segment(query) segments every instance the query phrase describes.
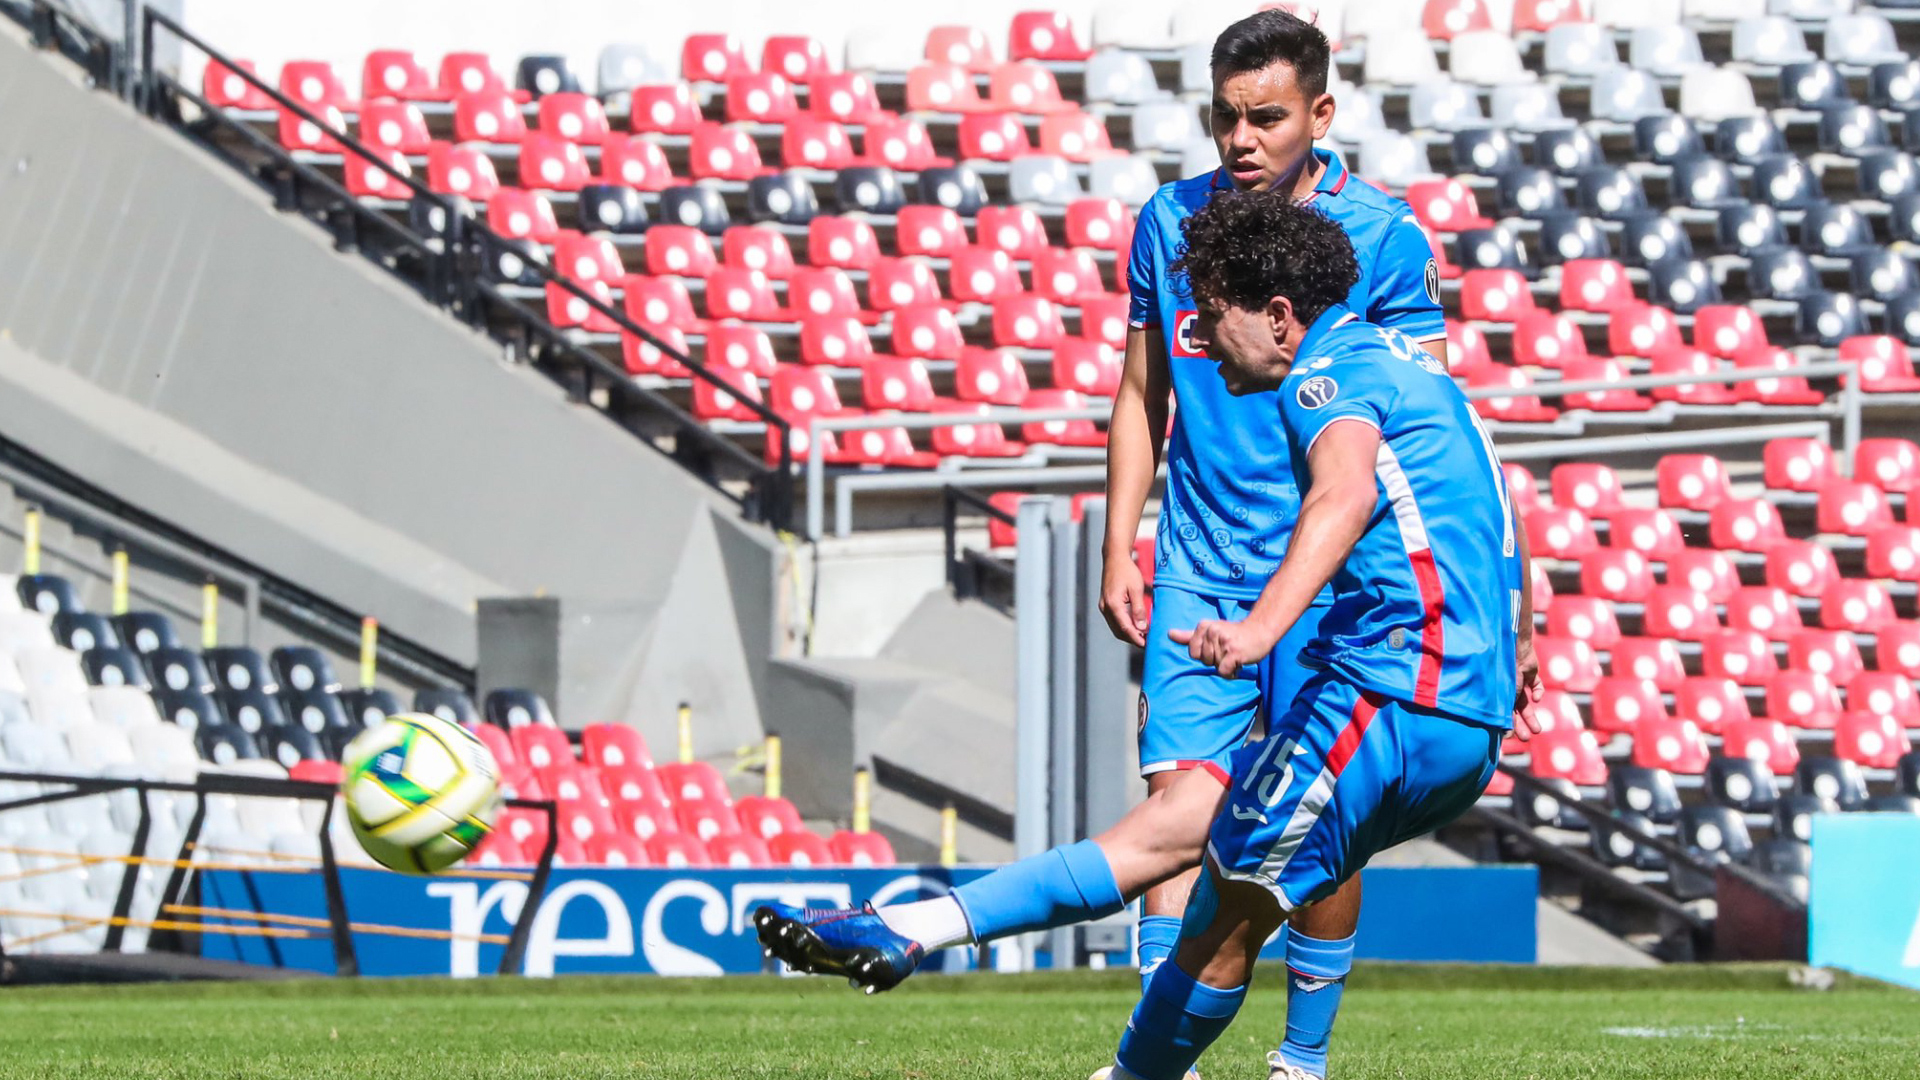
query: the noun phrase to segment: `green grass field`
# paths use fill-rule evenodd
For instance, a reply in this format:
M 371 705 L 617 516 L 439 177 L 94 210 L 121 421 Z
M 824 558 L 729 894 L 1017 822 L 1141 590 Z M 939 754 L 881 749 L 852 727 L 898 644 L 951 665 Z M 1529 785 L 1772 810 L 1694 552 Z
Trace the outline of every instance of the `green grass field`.
M 1138 986 L 1131 971 L 1064 975 L 928 977 L 870 999 L 826 979 L 733 979 L 381 980 L 0 990 L 0 1078 L 180 1077 L 420 1080 L 448 1078 L 873 1078 L 879 1080 L 1042 1077 L 1079 1080 L 1108 1059 Z M 1844 976 L 1829 992 L 1793 989 L 1783 967 L 1680 968 L 1646 972 L 1362 965 L 1352 978 L 1335 1041 L 1333 1073 L 1338 1080 L 1550 1077 L 1747 1078 L 1845 1077 L 1890 1080 L 1920 1076 L 1920 995 Z M 1208 1077 L 1264 1080 L 1262 1056 L 1280 1029 L 1282 983 L 1270 973 L 1232 1029 L 1200 1064 Z

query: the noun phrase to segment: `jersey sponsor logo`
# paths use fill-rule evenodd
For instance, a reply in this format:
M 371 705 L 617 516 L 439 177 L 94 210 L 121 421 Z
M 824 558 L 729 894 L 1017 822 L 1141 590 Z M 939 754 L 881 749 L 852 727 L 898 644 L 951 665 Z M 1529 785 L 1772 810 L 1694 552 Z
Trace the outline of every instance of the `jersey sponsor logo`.
M 1438 307 L 1440 303 L 1440 278 L 1436 259 L 1429 258 L 1426 266 L 1424 280 L 1426 294 L 1430 301 Z
M 1176 313 L 1175 322 L 1175 331 L 1170 342 L 1172 356 L 1184 358 L 1205 358 L 1205 352 L 1194 347 L 1193 342 L 1193 334 L 1197 320 L 1197 310 L 1183 310 Z
M 1338 384 L 1333 378 L 1323 375 L 1316 375 L 1303 382 L 1296 391 L 1296 400 L 1302 408 L 1312 410 L 1321 408 L 1333 401 L 1338 392 Z
M 1137 730 L 1136 735 L 1143 733 L 1147 725 L 1149 716 L 1149 702 L 1147 696 L 1143 690 L 1138 696 L 1137 713 Z

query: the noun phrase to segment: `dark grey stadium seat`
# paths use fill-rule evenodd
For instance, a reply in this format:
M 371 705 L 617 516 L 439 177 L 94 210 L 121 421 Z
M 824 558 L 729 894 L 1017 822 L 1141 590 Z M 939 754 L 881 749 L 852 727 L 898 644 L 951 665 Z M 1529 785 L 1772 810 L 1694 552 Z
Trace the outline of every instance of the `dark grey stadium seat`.
M 1588 827 L 1586 814 L 1567 804 L 1579 798 L 1579 791 L 1572 781 L 1561 778 L 1544 778 L 1539 782 L 1557 794 L 1528 792 L 1515 788 L 1512 804 L 1517 817 L 1530 827 L 1550 827 L 1569 830 L 1584 831 Z
M 1820 179 L 1801 158 L 1787 154 L 1773 154 L 1753 160 L 1750 197 L 1755 201 L 1779 209 L 1804 209 L 1825 201 Z
M 143 655 L 150 653 L 160 648 L 178 648 L 181 642 L 171 620 L 161 612 L 141 610 L 128 612 L 113 618 L 113 624 L 121 641 Z
M 1853 100 L 1847 80 L 1832 63 L 1824 60 L 1817 60 L 1786 64 L 1781 67 L 1778 81 L 1781 105 L 1788 108 L 1816 110 L 1833 105 L 1850 104 Z
M 1800 249 L 1812 255 L 1849 256 L 1859 252 L 1879 249 L 1872 226 L 1858 210 L 1846 203 L 1830 203 L 1807 210 L 1798 229 Z
M 1644 816 L 1629 812 L 1617 813 L 1615 819 L 1603 819 L 1595 823 L 1591 831 L 1592 853 L 1607 866 L 1626 867 L 1647 871 L 1664 870 L 1667 865 L 1666 856 L 1658 850 L 1642 844 L 1634 837 L 1615 827 L 1615 823 L 1631 827 L 1644 834 L 1652 835 L 1654 825 Z
M 106 616 L 89 612 L 60 612 L 51 619 L 51 628 L 55 641 L 67 648 L 82 652 L 98 646 L 113 647 L 121 644 L 117 633 Z
M 1583 169 L 1603 164 L 1605 160 L 1601 147 L 1584 128 L 1576 127 L 1544 130 L 1536 135 L 1531 159 L 1535 165 L 1561 175 L 1571 176 Z
M 1627 765 L 1616 765 L 1609 769 L 1608 784 L 1610 802 L 1617 812 L 1640 814 L 1658 824 L 1671 824 L 1681 811 L 1681 800 L 1672 775 L 1664 769 Z
M 1618 166 L 1608 165 L 1582 170 L 1576 177 L 1577 204 L 1586 214 L 1612 220 L 1620 219 L 1647 208 L 1649 204 L 1639 181 L 1633 174 Z
M 1530 273 L 1533 267 L 1512 230 L 1500 225 L 1489 228 L 1464 230 L 1456 235 L 1457 263 L 1467 269 L 1512 269 Z
M 1670 258 L 1648 267 L 1649 276 L 1648 295 L 1650 302 L 1682 314 L 1690 314 L 1705 306 L 1720 303 L 1722 296 L 1712 271 L 1705 262 L 1695 259 Z
M 258 759 L 260 755 L 257 745 L 249 733 L 230 725 L 214 725 L 200 728 L 195 733 L 195 743 L 202 759 L 224 765 L 241 760 Z
M 792 225 L 806 224 L 821 213 L 811 182 L 800 172 L 783 172 L 753 178 L 748 184 L 747 196 L 748 218 L 755 223 L 771 222 Z
M 536 99 L 552 93 L 581 92 L 581 83 L 566 56 L 553 54 L 534 54 L 522 57 L 516 67 L 515 84 L 517 89 L 526 90 Z
M 337 691 L 340 683 L 331 663 L 323 653 L 311 646 L 282 646 L 274 649 L 270 655 L 270 664 L 277 683 L 282 688 L 298 691 L 316 690 Z
M 1797 300 L 1820 291 L 1822 281 L 1805 252 L 1790 247 L 1753 253 L 1748 273 L 1748 289 L 1753 296 L 1766 299 Z
M 1797 791 L 1834 801 L 1842 811 L 1854 811 L 1863 806 L 1868 795 L 1867 783 L 1859 765 L 1851 760 L 1825 755 L 1802 756 L 1796 771 Z
M 1531 251 L 1542 266 L 1556 265 L 1573 259 L 1608 258 L 1613 254 L 1607 232 L 1596 219 L 1585 217 L 1573 211 L 1565 211 L 1540 218 L 1540 233 Z
M 217 688 L 228 690 L 258 690 L 270 694 L 279 687 L 260 652 L 249 647 L 217 647 L 203 651 L 203 658 Z
M 1867 103 L 1876 107 L 1899 111 L 1920 102 L 1920 61 L 1908 59 L 1874 64 L 1869 72 Z
M 714 236 L 722 235 L 731 222 L 724 198 L 719 191 L 705 185 L 691 184 L 665 188 L 659 194 L 655 217 L 655 222 L 690 226 Z
M 392 692 L 381 688 L 345 690 L 339 695 L 341 703 L 355 727 L 372 727 L 382 722 L 386 718 L 406 711 L 399 698 Z
M 1694 254 L 1690 236 L 1676 221 L 1657 211 L 1649 210 L 1625 218 L 1621 223 L 1619 257 L 1626 265 L 1643 267 L 1671 258 L 1691 259 Z
M 444 688 L 425 688 L 416 692 L 413 702 L 413 711 L 438 716 L 444 719 L 470 727 L 477 725 L 480 721 L 478 713 L 470 698 L 464 693 L 456 689 Z
M 556 726 L 556 722 L 548 705 L 540 695 L 530 690 L 515 688 L 503 688 L 490 691 L 485 697 L 484 712 L 487 722 L 504 729 L 535 725 Z
M 1506 170 L 1497 177 L 1494 195 L 1494 211 L 1499 217 L 1515 216 L 1534 218 L 1566 210 L 1567 204 L 1554 174 L 1543 168 L 1522 166 Z
M 835 178 L 834 189 L 836 207 L 840 213 L 858 212 L 883 215 L 896 213 L 906 202 L 906 196 L 898 177 L 891 168 L 875 166 L 843 168 Z
M 251 687 L 244 689 L 223 689 L 216 692 L 215 699 L 229 724 L 250 734 L 256 734 L 265 728 L 287 726 L 289 721 L 275 696 L 257 687 Z
M 148 678 L 137 653 L 123 646 L 98 646 L 81 652 L 82 668 L 90 684 L 96 686 L 130 686 L 149 690 Z
M 1715 128 L 1713 140 L 1713 155 L 1724 160 L 1736 162 L 1747 162 L 1762 156 L 1785 153 L 1787 149 L 1786 140 L 1769 115 L 1762 113 L 1748 116 L 1723 119 Z
M 218 726 L 225 723 L 218 706 L 209 692 L 198 687 L 190 687 L 179 690 L 161 688 L 154 691 L 155 704 L 162 717 L 180 727 L 192 731 L 209 726 Z
M 607 184 L 591 184 L 581 187 L 578 198 L 578 226 L 584 231 L 604 231 L 620 234 L 643 233 L 649 225 L 649 216 L 640 192 L 628 186 Z
M 1770 207 L 1747 204 L 1726 207 L 1719 212 L 1716 223 L 1716 242 L 1721 251 L 1750 257 L 1759 252 L 1787 246 L 1788 241 L 1786 229 L 1777 211 Z
M 279 703 L 290 724 L 317 735 L 331 729 L 359 727 L 336 695 L 326 691 L 283 688 L 278 697 Z
M 1706 155 L 1695 155 L 1673 162 L 1670 196 L 1675 204 L 1710 210 L 1741 204 L 1746 201 L 1731 169 L 1725 161 Z
M 1819 150 L 1855 158 L 1890 146 L 1887 128 L 1878 111 L 1867 105 L 1848 103 L 1827 106 L 1821 110 L 1818 138 Z
M 1795 335 L 1801 341 L 1833 348 L 1847 338 L 1867 333 L 1868 326 L 1865 314 L 1856 298 L 1847 293 L 1817 292 L 1801 299 L 1795 319 Z
M 931 168 L 921 171 L 911 201 L 921 204 L 944 206 L 963 217 L 973 217 L 987 201 L 985 189 L 978 175 L 970 168 L 964 165 Z
M 1768 813 L 1777 800 L 1777 788 L 1775 780 L 1765 763 L 1741 756 L 1715 756 L 1709 759 L 1705 780 L 1706 791 L 1710 802 L 1748 813 Z
M 256 741 L 266 757 L 289 769 L 303 760 L 326 760 L 330 757 L 321 738 L 298 725 L 264 730 Z
M 1840 807 L 1832 800 L 1810 794 L 1796 793 L 1783 796 L 1776 802 L 1772 810 L 1773 828 L 1776 836 L 1807 840 L 1811 839 L 1811 817 L 1825 813 L 1840 813 Z
M 1855 296 L 1886 302 L 1920 288 L 1920 278 L 1917 278 L 1912 264 L 1900 254 L 1887 249 L 1857 252 L 1850 259 L 1850 283 Z
M 1474 128 L 1454 132 L 1452 138 L 1452 160 L 1455 172 L 1486 176 L 1494 176 L 1521 163 L 1518 151 L 1508 134 L 1500 129 Z
M 1674 161 L 1690 155 L 1705 152 L 1705 143 L 1692 121 L 1676 113 L 1640 117 L 1634 121 L 1634 141 L 1636 158 L 1658 164 L 1670 164 Z
M 146 653 L 145 660 L 151 684 L 157 688 L 181 691 L 198 690 L 210 693 L 215 688 L 215 684 L 203 658 L 196 652 L 176 647 L 165 647 Z
M 77 613 L 86 611 L 72 583 L 63 577 L 47 574 L 21 575 L 16 584 L 16 592 L 22 607 L 52 616 L 57 613 Z

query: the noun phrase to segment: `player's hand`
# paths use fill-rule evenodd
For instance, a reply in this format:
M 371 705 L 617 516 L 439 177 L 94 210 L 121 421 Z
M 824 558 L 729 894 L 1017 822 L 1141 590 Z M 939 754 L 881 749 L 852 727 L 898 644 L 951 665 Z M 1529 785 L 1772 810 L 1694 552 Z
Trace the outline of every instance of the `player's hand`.
M 1192 659 L 1213 667 L 1223 678 L 1235 678 L 1242 667 L 1257 664 L 1274 648 L 1278 638 L 1269 635 L 1253 624 L 1238 621 L 1204 620 L 1191 630 L 1172 629 L 1168 635 L 1175 643 L 1187 645 Z
M 1533 709 L 1544 692 L 1539 679 L 1538 660 L 1533 648 L 1532 634 L 1522 635 L 1517 645 L 1517 687 L 1514 708 L 1514 736 L 1522 742 L 1528 741 L 1542 730 Z
M 1105 558 L 1099 608 L 1115 637 L 1139 647 L 1145 647 L 1149 621 L 1144 578 L 1131 556 Z

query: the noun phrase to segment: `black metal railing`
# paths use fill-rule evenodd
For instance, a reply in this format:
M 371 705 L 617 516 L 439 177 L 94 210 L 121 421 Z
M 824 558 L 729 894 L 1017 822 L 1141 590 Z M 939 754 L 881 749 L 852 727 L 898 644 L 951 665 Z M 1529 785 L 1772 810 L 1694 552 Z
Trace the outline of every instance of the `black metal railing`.
M 1015 517 L 992 504 L 988 498 L 964 487 L 949 485 L 942 487 L 942 524 L 946 583 L 962 599 L 1010 597 L 1014 570 L 1011 561 L 960 548 L 957 533 L 962 508 L 980 512 L 990 520 L 1011 526 L 1017 522 Z
M 95 86 L 118 94 L 123 92 L 126 66 L 122 49 L 83 18 L 62 5 L 44 0 L 30 0 L 23 8 L 12 8 L 8 11 L 25 23 L 34 47 L 58 52 L 82 66 Z

